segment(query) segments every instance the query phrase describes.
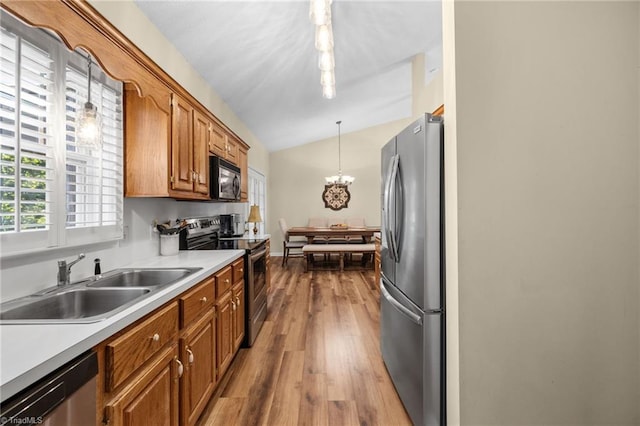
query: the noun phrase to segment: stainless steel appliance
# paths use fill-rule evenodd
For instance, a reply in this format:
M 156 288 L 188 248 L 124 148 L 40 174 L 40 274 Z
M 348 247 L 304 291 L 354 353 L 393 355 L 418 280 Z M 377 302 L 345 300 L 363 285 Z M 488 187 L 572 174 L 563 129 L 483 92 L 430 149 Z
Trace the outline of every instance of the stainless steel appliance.
M 238 167 L 216 156 L 210 156 L 210 196 L 213 200 L 236 201 L 240 200 L 241 171 Z
M 219 216 L 220 220 L 220 237 L 233 237 L 242 236 L 244 233 L 244 224 L 242 220 L 242 216 L 239 214 L 223 214 Z
M 0 425 L 11 425 L 18 424 L 25 425 L 40 424 L 52 426 L 83 425 L 91 425 L 96 423 L 96 393 L 97 357 L 94 352 L 87 352 L 47 376 L 24 391 L 3 402 L 0 414 Z
M 180 232 L 179 241 L 180 250 L 210 250 L 233 249 L 245 250 L 245 269 L 244 275 L 245 283 L 245 304 L 246 308 L 245 327 L 246 333 L 244 345 L 248 347 L 252 346 L 265 320 L 267 313 L 266 275 L 266 239 L 256 239 L 219 238 L 221 216 L 186 218 L 187 226 Z
M 424 115 L 382 147 L 382 226 L 381 263 L 381 350 L 385 364 L 397 391 L 409 415 L 416 425 L 446 425 L 445 376 L 445 302 L 443 184 L 443 125 L 441 116 Z

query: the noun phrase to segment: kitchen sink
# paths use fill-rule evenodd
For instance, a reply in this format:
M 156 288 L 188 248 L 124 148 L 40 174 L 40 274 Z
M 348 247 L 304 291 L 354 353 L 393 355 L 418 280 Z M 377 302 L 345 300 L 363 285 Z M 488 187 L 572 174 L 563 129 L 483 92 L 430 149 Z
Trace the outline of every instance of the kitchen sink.
M 152 287 L 156 288 L 166 286 L 184 278 L 201 268 L 157 268 L 155 269 L 121 269 L 115 270 L 88 284 L 87 287 Z
M 65 286 L 49 288 L 41 292 L 0 304 L 0 324 L 36 324 L 59 323 L 89 323 L 103 320 L 121 311 L 164 287 L 175 283 L 202 268 L 125 268 L 118 269 Z
M 3 323 L 8 322 L 22 323 L 77 322 L 94 322 L 107 318 L 107 314 L 111 315 L 123 309 L 149 294 L 151 290 L 142 288 L 118 289 L 108 288 L 92 289 L 84 287 L 41 296 L 31 296 L 17 300 L 17 306 L 8 308 L 0 313 L 0 319 Z

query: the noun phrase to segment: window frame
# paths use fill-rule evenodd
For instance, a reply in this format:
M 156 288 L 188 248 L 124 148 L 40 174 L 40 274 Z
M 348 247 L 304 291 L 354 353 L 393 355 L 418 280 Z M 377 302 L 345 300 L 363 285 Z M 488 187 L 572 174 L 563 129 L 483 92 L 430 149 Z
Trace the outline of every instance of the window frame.
M 117 115 L 114 120 L 115 124 L 115 161 L 113 166 L 116 182 L 115 221 L 113 225 L 102 225 L 71 228 L 67 228 L 67 156 L 71 157 L 67 150 L 66 70 L 69 66 L 83 75 L 86 81 L 86 64 L 82 67 L 84 52 L 72 51 L 54 34 L 46 30 L 30 27 L 17 18 L 2 9 L 1 13 L 2 27 L 18 37 L 16 58 L 21 59 L 22 40 L 49 53 L 53 62 L 52 67 L 51 109 L 47 114 L 47 138 L 44 150 L 51 150 L 52 168 L 47 165 L 47 169 L 52 169 L 53 178 L 46 190 L 52 197 L 47 202 L 49 207 L 48 229 L 24 231 L 16 223 L 16 231 L 0 232 L 0 258 L 17 256 L 39 252 L 116 241 L 123 238 L 123 219 L 124 199 L 122 183 L 124 174 L 123 167 L 124 134 L 123 87 L 122 83 L 109 78 L 94 61 L 92 69 L 92 87 L 94 83 L 107 85 L 118 94 Z M 16 140 L 16 164 L 19 165 L 22 152 L 20 142 L 22 117 L 20 113 L 22 102 L 22 94 L 20 86 L 16 86 L 15 136 Z M 15 200 L 16 210 L 20 208 L 19 186 L 15 185 Z M 102 217 L 104 202 L 100 196 L 99 218 Z M 20 71 L 16 79 L 21 79 L 22 66 L 19 62 L 17 67 Z M 15 172 L 16 179 L 20 179 L 20 171 L 18 166 Z M 103 163 L 101 161 L 99 177 L 103 175 Z M 15 214 L 20 222 L 20 212 Z M 103 147 L 99 156 L 102 161 Z M 92 99 L 95 93 L 92 89 Z

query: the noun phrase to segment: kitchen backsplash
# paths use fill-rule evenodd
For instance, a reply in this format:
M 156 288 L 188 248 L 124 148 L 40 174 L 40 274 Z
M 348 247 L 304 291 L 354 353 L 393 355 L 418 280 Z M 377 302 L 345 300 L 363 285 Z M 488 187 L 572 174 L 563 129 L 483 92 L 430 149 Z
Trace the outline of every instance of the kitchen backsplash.
M 72 281 L 92 275 L 94 266 L 93 259 L 100 258 L 103 272 L 125 266 L 134 261 L 159 254 L 159 237 L 152 227 L 154 219 L 163 222 L 183 217 L 235 213 L 246 215 L 246 203 L 220 203 L 182 202 L 171 199 L 139 198 L 124 198 L 124 225 L 125 239 L 115 242 L 35 253 L 28 255 L 0 260 L 0 302 L 27 295 L 52 286 L 56 285 L 57 261 L 62 259 L 71 260 L 75 259 L 79 253 L 86 253 L 86 258 L 73 266 L 71 274 Z

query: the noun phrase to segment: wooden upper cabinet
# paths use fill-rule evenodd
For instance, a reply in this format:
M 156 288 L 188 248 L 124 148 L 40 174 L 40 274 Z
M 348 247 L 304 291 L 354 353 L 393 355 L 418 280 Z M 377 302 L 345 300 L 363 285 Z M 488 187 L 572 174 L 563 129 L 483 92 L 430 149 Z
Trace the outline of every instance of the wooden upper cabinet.
M 200 111 L 194 109 L 194 116 L 193 121 L 194 125 L 193 138 L 193 154 L 194 182 L 193 191 L 208 196 L 209 192 L 209 162 L 208 147 L 210 143 L 211 135 L 211 124 L 208 118 Z
M 238 152 L 239 142 L 234 138 L 228 135 L 227 140 L 227 147 L 226 160 L 234 164 L 238 165 Z
M 125 147 L 124 170 L 124 196 L 129 197 L 169 197 L 170 165 L 171 117 L 169 113 L 159 108 L 152 98 L 139 96 L 137 91 L 133 85 L 126 83 L 124 87 L 125 121 L 124 119 Z
M 209 198 L 209 168 L 208 164 L 209 124 L 207 117 L 180 96 L 174 94 L 172 100 L 172 123 L 171 154 L 171 182 L 172 196 L 178 198 L 205 199 Z
M 67 47 L 71 49 L 82 47 L 89 51 L 107 74 L 114 79 L 124 82 L 125 178 L 124 195 L 128 197 L 172 197 L 180 199 L 209 200 L 209 185 L 208 156 L 210 152 L 240 166 L 242 160 L 239 148 L 250 149 L 247 145 L 238 138 L 204 106 L 126 37 L 85 0 L 57 0 L 43 1 L 1 0 L 0 7 L 33 26 L 48 29 L 58 34 Z M 243 181 L 249 178 L 243 170 Z
M 214 155 L 222 158 L 226 158 L 227 136 L 226 132 L 222 128 L 216 124 L 212 122 L 211 129 L 211 137 L 209 145 L 209 152 Z
M 172 121 L 171 158 L 172 168 L 171 189 L 178 191 L 192 191 L 194 182 L 193 175 L 193 109 L 190 104 L 185 101 L 180 97 L 174 94 L 172 100 Z
M 238 146 L 238 165 L 241 170 L 241 200 L 239 201 L 246 202 L 248 201 L 248 151 L 242 146 Z

